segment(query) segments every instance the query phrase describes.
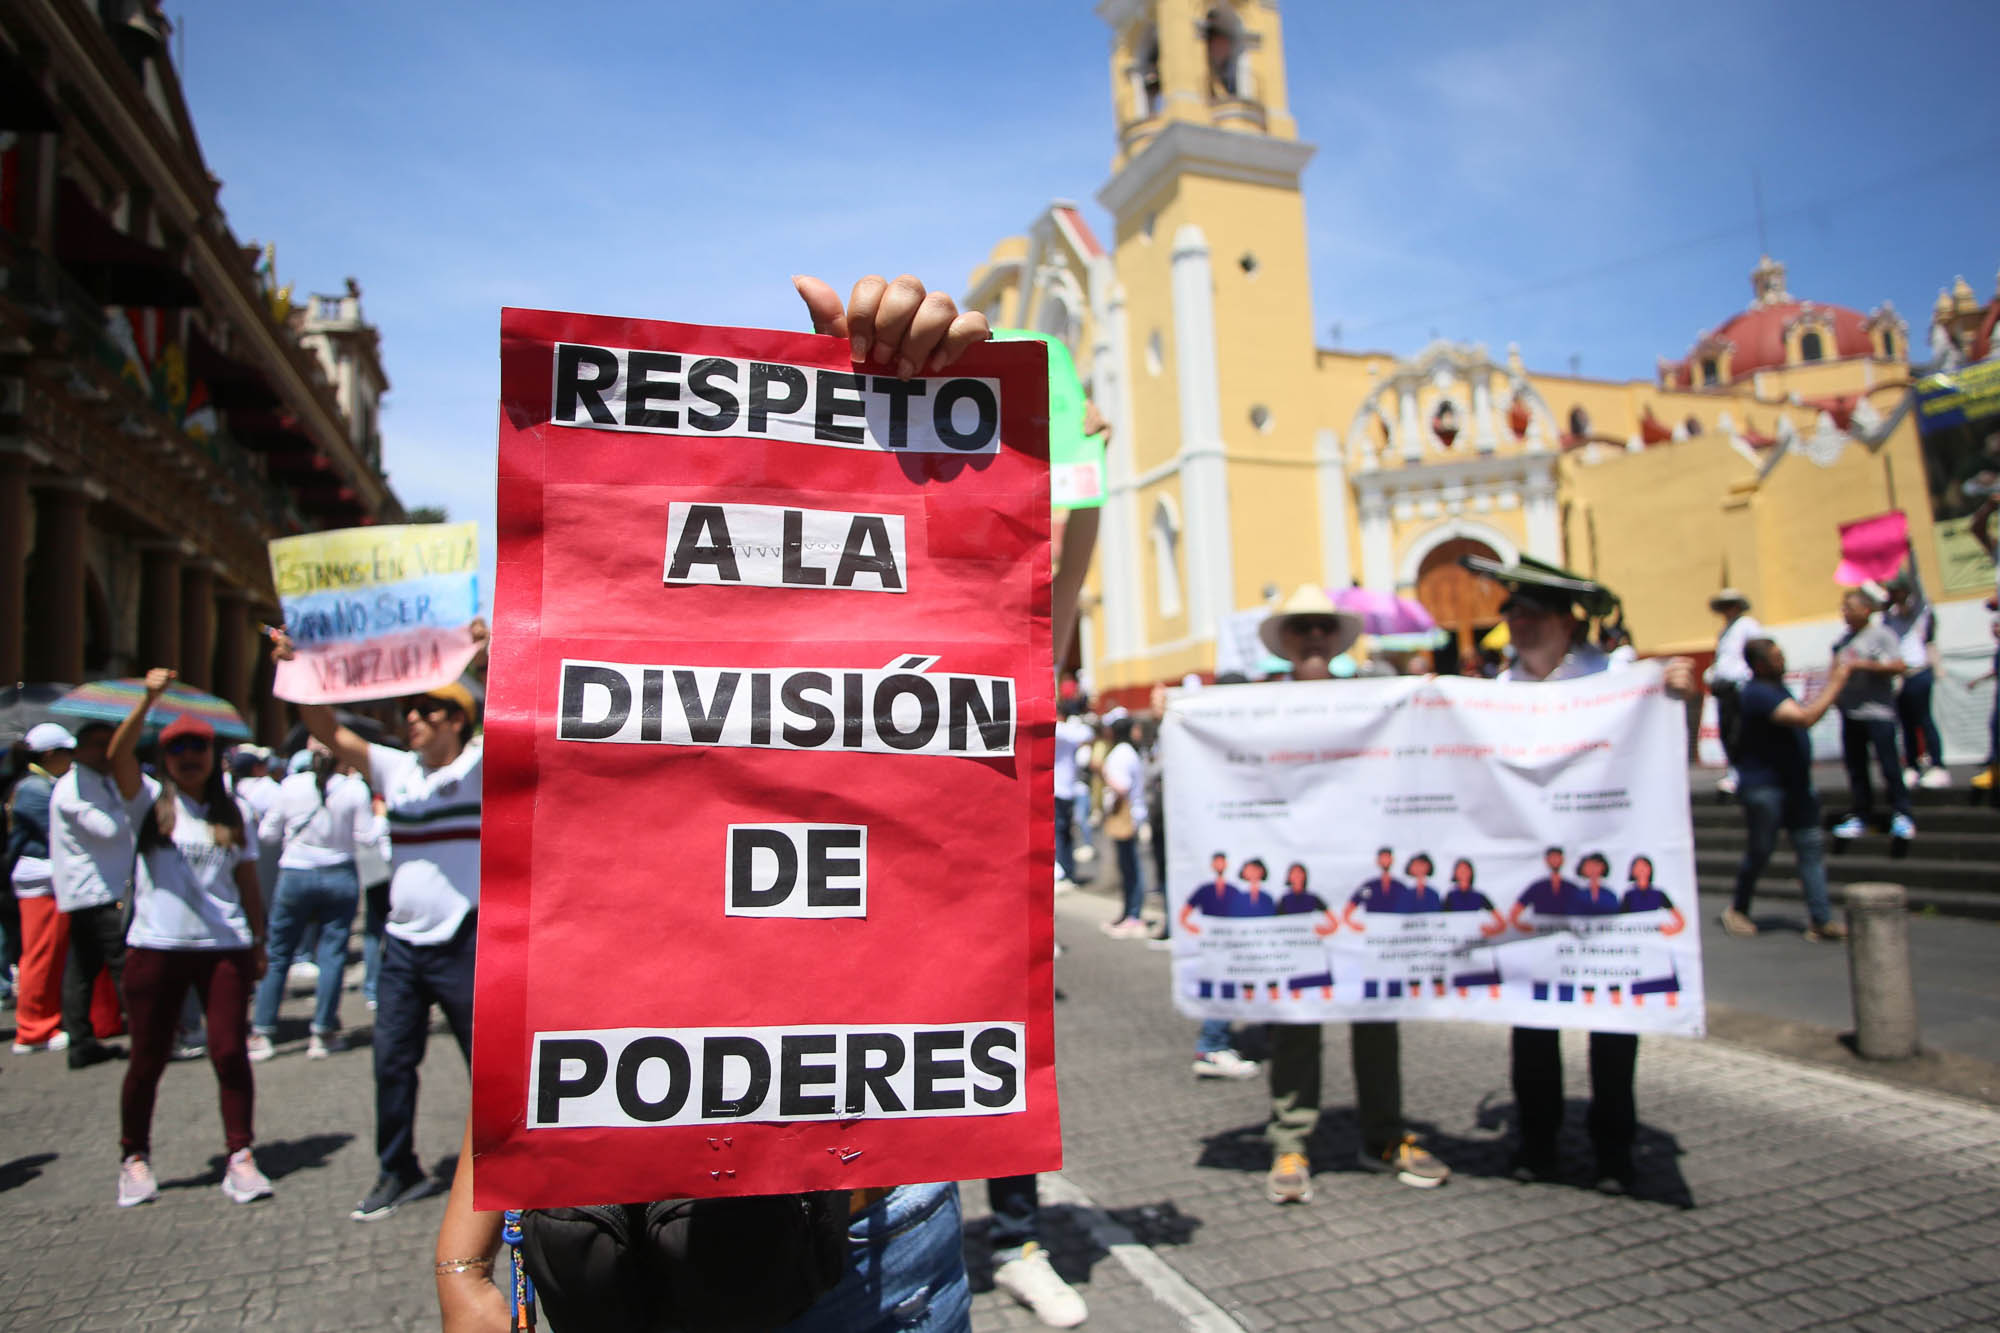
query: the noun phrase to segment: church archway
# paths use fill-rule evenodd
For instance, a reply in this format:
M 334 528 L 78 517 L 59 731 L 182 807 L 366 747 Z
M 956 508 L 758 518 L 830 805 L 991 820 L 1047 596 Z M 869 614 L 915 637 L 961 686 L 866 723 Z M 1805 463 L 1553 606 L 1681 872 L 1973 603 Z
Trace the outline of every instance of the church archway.
M 1461 556 L 1474 555 L 1496 560 L 1500 557 L 1493 547 L 1477 539 L 1456 536 L 1433 547 L 1423 558 L 1415 581 L 1418 598 L 1451 640 L 1436 656 L 1439 673 L 1455 673 L 1461 663 L 1478 660 L 1478 640 L 1500 622 L 1499 608 L 1505 594 L 1498 583 L 1465 570 L 1458 563 Z

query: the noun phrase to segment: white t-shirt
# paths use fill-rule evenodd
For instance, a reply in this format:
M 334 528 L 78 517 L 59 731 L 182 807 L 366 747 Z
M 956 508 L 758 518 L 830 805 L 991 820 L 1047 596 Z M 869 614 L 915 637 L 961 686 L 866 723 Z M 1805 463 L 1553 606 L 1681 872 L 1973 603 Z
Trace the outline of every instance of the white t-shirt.
M 1545 681 L 1567 680 L 1597 674 L 1608 670 L 1612 662 L 1608 656 L 1592 645 L 1584 644 L 1573 647 L 1548 675 L 1539 679 Z M 1538 679 L 1521 673 L 1518 660 L 1500 673 L 1498 679 L 1503 681 L 1533 683 Z
M 234 797 L 243 821 L 243 840 L 218 847 L 202 804 L 179 791 L 171 847 L 155 847 L 137 859 L 132 919 L 125 941 L 132 947 L 162 950 L 234 950 L 251 948 L 252 936 L 235 877 L 237 866 L 257 861 L 257 837 L 254 817 L 246 799 Z M 158 798 L 162 786 L 150 776 L 142 778 L 142 790 L 147 803 Z
M 446 766 L 427 770 L 415 754 L 380 745 L 370 745 L 371 785 L 385 799 L 392 852 L 388 933 L 413 945 L 436 945 L 448 942 L 478 903 L 483 747 L 474 743 Z
M 1752 674 L 1743 649 L 1752 638 L 1764 637 L 1763 627 L 1751 615 L 1745 613 L 1725 627 L 1718 639 L 1714 661 L 1707 674 L 1710 685 L 1721 682 L 1733 683 L 1740 688 L 1751 680 Z
M 243 778 L 234 784 L 234 795 L 241 801 L 247 804 L 260 824 L 276 803 L 282 785 L 274 778 L 266 775 Z
M 1079 785 L 1076 760 L 1080 748 L 1089 744 L 1094 736 L 1094 729 L 1080 719 L 1072 717 L 1057 721 L 1055 730 L 1054 795 L 1059 799 L 1073 799 L 1078 795 Z
M 279 787 L 278 798 L 258 822 L 259 837 L 265 842 L 277 841 L 283 849 L 278 862 L 280 869 L 316 869 L 348 865 L 356 861 L 357 844 L 380 841 L 385 835 L 384 822 L 374 815 L 368 786 L 352 775 L 337 774 L 330 777 L 323 801 L 316 777 L 311 771 L 288 776 Z
M 1129 801 L 1131 815 L 1135 823 L 1143 822 L 1149 815 L 1143 779 L 1143 761 L 1134 747 L 1127 741 L 1113 747 L 1104 761 L 1104 774 L 1106 782 L 1105 805 L 1109 809 L 1115 797 L 1114 788 L 1124 786 Z
M 66 912 L 107 905 L 124 897 L 133 879 L 137 826 L 152 798 L 142 789 L 129 803 L 120 795 L 112 778 L 75 762 L 56 784 L 50 808 L 50 861 L 57 909 Z

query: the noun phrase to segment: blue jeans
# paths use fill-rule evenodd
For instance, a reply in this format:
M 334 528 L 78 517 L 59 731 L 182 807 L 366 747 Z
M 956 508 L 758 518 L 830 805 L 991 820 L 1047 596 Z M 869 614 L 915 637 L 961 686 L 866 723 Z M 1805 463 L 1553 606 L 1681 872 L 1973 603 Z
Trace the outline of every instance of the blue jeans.
M 850 1260 L 842 1281 L 803 1315 L 784 1327 L 781 1333 L 969 1333 L 970 1290 L 963 1264 L 960 1208 L 955 1184 L 904 1185 L 852 1218 L 849 1225 Z
M 414 945 L 391 935 L 384 940 L 373 1041 L 378 1155 L 382 1172 L 410 1179 L 421 1173 L 414 1147 L 414 1125 L 419 1084 L 418 1070 L 426 1051 L 431 1003 L 439 1005 L 469 1067 L 471 1054 L 476 926 L 476 913 L 468 913 L 453 939 L 437 945 Z
M 1054 857 L 1062 878 L 1074 882 L 1075 878 L 1074 852 L 1074 798 L 1055 797 L 1054 801 L 1055 829 Z
M 319 970 L 312 1030 L 325 1036 L 340 1029 L 338 1006 L 348 938 L 358 902 L 358 880 L 352 862 L 341 866 L 309 869 L 280 868 L 270 913 L 267 952 L 269 966 L 255 993 L 252 1030 L 267 1036 L 275 1034 L 287 971 L 299 952 L 302 937 L 308 926 L 319 926 L 314 960 Z
M 1114 840 L 1124 896 L 1123 919 L 1137 920 L 1141 917 L 1146 890 L 1139 859 L 1136 838 Z
M 1943 762 L 1941 737 L 1933 716 L 1932 705 L 1935 678 L 1933 670 L 1927 667 L 1906 675 L 1902 681 L 1896 704 L 1901 728 L 1905 767 L 1919 768 L 1919 743 L 1927 766 L 1941 766 Z
M 1817 794 L 1809 787 L 1800 793 L 1769 785 L 1740 789 L 1737 798 L 1745 812 L 1749 839 L 1736 876 L 1733 905 L 1738 912 L 1748 913 L 1757 880 L 1775 848 L 1780 827 L 1787 831 L 1798 860 L 1798 874 L 1812 922 L 1817 926 L 1831 919 L 1824 856 L 1824 833 L 1820 824 L 1820 805 Z
M 1209 1019 L 1203 1021 L 1197 1039 L 1195 1050 L 1197 1055 L 1210 1054 L 1233 1048 L 1230 1021 L 1225 1019 Z

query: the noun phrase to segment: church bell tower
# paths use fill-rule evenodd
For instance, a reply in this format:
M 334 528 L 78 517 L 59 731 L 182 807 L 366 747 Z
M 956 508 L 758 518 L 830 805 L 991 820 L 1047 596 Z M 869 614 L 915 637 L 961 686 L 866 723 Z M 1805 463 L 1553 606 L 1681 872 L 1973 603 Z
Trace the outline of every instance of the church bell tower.
M 1261 606 L 1274 562 L 1246 558 L 1238 535 L 1268 531 L 1297 547 L 1317 544 L 1319 522 L 1311 474 L 1317 422 L 1312 304 L 1300 175 L 1315 150 L 1299 141 L 1287 101 L 1279 15 L 1276 0 L 1102 0 L 1097 12 L 1113 30 L 1111 76 L 1116 135 L 1112 176 L 1096 196 L 1114 219 L 1113 345 L 1122 347 L 1124 467 L 1118 514 L 1106 513 L 1106 575 L 1137 602 L 1110 654 L 1143 661 L 1152 679 L 1213 666 L 1216 639 L 1231 613 Z

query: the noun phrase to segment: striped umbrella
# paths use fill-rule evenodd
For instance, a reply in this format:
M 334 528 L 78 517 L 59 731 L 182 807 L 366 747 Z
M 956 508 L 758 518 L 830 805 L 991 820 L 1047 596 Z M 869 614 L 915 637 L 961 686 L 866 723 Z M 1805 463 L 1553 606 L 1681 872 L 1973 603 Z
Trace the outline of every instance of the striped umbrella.
M 154 734 L 185 713 L 211 724 L 219 740 L 247 742 L 252 736 L 235 707 L 222 699 L 176 682 L 153 706 L 146 717 L 146 735 Z M 126 718 L 145 696 L 144 680 L 136 678 L 93 681 L 75 688 L 52 705 L 49 711 L 56 716 L 116 724 Z

